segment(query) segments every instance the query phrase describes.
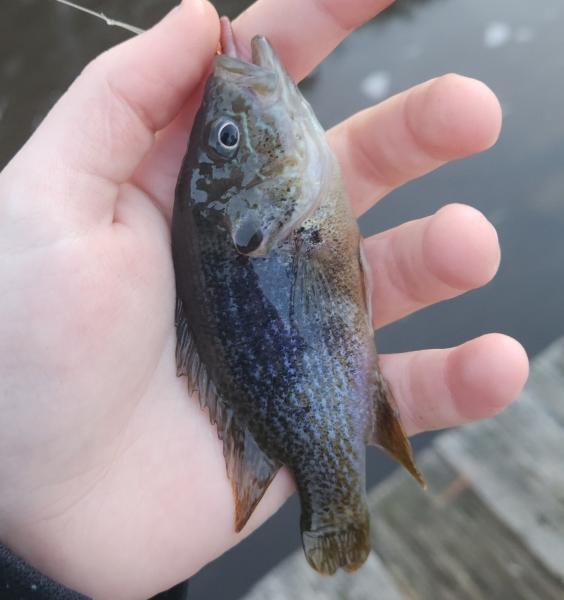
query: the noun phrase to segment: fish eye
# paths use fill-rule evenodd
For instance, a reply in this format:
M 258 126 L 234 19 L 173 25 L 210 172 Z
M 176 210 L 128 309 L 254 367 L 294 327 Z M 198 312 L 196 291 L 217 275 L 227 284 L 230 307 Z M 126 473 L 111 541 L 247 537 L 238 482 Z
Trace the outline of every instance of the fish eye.
M 236 125 L 232 122 L 227 122 L 222 125 L 218 133 L 219 142 L 227 148 L 231 149 L 238 145 L 239 137 L 239 131 Z
M 209 144 L 218 155 L 224 158 L 231 158 L 236 154 L 240 140 L 240 133 L 237 124 L 232 120 L 224 118 L 220 118 L 212 124 L 210 131 Z

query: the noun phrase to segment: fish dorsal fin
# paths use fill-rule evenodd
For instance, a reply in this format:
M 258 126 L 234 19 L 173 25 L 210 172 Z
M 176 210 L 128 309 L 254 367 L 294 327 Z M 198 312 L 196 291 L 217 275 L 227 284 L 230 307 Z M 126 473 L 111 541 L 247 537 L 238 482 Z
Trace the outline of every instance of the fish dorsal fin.
M 225 405 L 198 354 L 188 322 L 186 318 L 181 300 L 177 299 L 175 324 L 177 329 L 176 359 L 178 376 L 186 375 L 190 392 L 198 392 L 201 408 L 208 408 L 211 423 L 217 425 L 218 435 L 223 442 L 223 449 L 227 470 L 227 474 L 231 482 L 235 504 L 235 528 L 237 532 L 242 530 L 270 484 L 280 467 L 280 463 L 267 457 L 258 446 L 252 435 L 245 427 L 241 427 L 231 409 Z
M 377 368 L 375 374 L 373 392 L 373 420 L 368 435 L 368 444 L 379 446 L 389 453 L 395 459 L 425 488 L 426 484 L 422 475 L 416 466 L 409 440 L 401 423 L 399 413 L 391 391 L 385 379 Z

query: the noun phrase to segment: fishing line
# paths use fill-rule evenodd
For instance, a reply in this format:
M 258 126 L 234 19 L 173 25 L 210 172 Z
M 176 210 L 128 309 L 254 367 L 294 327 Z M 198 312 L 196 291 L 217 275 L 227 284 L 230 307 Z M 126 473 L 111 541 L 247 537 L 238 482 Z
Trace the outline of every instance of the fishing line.
M 143 33 L 143 29 L 139 28 L 117 20 L 107 17 L 104 13 L 95 11 L 77 4 L 68 0 L 55 0 L 58 2 L 80 11 L 84 12 L 88 14 L 104 21 L 109 26 L 113 26 L 124 29 L 137 35 Z

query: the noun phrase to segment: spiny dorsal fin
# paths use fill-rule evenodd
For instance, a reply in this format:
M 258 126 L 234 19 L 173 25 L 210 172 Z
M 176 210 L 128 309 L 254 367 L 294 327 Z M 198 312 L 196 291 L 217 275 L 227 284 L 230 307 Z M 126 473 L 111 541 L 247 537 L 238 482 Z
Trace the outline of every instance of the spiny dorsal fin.
M 227 473 L 232 485 L 235 504 L 235 528 L 237 532 L 242 530 L 279 469 L 281 464 L 269 458 L 261 451 L 250 432 L 238 423 L 232 410 L 224 404 L 215 386 L 198 354 L 183 308 L 182 301 L 177 299 L 175 324 L 177 329 L 176 359 L 178 376 L 186 375 L 190 392 L 198 392 L 201 408 L 208 408 L 211 423 L 217 425 L 218 435 L 223 442 L 223 451 L 226 462 Z
M 422 475 L 416 466 L 409 440 L 401 423 L 399 414 L 391 390 L 378 368 L 374 377 L 373 399 L 373 422 L 369 432 L 368 444 L 380 446 L 405 467 L 408 472 L 425 488 L 426 484 Z

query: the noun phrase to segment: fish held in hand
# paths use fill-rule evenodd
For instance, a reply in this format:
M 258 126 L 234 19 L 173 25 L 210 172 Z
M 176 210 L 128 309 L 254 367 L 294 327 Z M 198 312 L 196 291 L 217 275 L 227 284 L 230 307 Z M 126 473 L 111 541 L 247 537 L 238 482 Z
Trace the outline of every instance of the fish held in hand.
M 172 241 L 177 290 L 177 373 L 187 377 L 223 441 L 228 476 L 234 492 L 236 531 L 243 528 L 282 464 L 293 473 L 301 503 L 301 532 L 306 559 L 318 572 L 330 574 L 341 568 L 351 572 L 361 566 L 370 552 L 369 521 L 365 488 L 365 445 L 378 445 L 401 462 L 416 479 L 422 483 L 389 386 L 380 372 L 373 337 L 369 270 L 363 256 L 361 235 L 348 201 L 338 165 L 319 122 L 264 36 L 252 40 L 252 62 L 237 58 L 233 43 L 229 54 L 217 55 L 192 132 L 177 185 L 172 225 Z

